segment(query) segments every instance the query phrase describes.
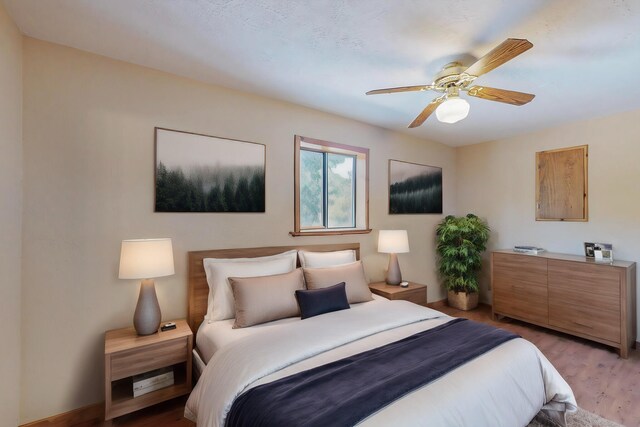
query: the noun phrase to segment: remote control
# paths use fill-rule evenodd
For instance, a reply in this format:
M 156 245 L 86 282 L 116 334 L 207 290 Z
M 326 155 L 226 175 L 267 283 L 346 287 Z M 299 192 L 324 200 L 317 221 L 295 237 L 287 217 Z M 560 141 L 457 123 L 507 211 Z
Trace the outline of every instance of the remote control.
M 409 282 L 405 281 L 401 282 L 399 286 L 402 287 L 407 287 L 409 286 Z
M 168 322 L 170 323 L 165 323 L 165 324 L 161 326 L 161 331 L 166 331 L 176 329 L 176 325 L 175 322 Z

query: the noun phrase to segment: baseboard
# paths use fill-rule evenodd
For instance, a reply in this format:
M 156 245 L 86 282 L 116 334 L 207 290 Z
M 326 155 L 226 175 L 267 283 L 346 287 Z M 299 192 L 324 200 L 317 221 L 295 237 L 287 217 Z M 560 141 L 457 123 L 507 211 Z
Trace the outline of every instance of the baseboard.
M 436 309 L 447 306 L 447 298 L 429 303 L 427 303 L 427 307 L 431 308 Z
M 104 402 L 95 404 L 76 409 L 68 412 L 56 415 L 40 420 L 21 425 L 20 427 L 66 427 L 89 423 L 97 423 L 98 426 L 104 419 Z

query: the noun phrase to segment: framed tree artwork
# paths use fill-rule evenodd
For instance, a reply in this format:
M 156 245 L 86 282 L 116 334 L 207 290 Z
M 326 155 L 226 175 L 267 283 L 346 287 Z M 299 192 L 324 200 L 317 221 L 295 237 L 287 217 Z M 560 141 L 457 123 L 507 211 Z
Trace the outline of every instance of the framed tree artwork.
M 439 214 L 443 213 L 442 178 L 442 168 L 414 163 L 395 160 L 389 160 L 389 214 Z
M 155 212 L 265 212 L 265 169 L 266 145 L 161 128 L 155 128 Z

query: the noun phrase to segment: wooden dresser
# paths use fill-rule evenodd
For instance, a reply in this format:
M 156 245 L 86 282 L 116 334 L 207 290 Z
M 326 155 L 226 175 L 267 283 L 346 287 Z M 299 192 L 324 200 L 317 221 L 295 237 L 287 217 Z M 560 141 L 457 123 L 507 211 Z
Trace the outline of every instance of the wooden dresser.
M 636 343 L 636 266 L 635 262 L 617 261 L 610 263 L 597 263 L 587 257 L 553 253 L 543 253 L 539 255 L 518 254 L 510 250 L 493 251 L 491 259 L 493 300 L 492 305 L 494 317 L 505 316 L 595 341 L 617 348 L 622 358 L 627 358 L 629 349 Z

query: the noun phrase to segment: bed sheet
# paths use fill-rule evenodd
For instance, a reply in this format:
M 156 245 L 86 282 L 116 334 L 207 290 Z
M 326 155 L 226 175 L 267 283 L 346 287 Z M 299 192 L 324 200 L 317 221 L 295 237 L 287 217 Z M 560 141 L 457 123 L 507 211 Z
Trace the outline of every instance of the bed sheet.
M 244 391 L 255 386 L 386 344 L 449 321 L 450 317 L 442 313 L 403 301 L 377 300 L 353 308 L 297 322 L 293 322 L 253 335 L 247 339 L 239 339 L 221 349 L 214 355 L 187 402 L 185 415 L 203 427 L 223 426 L 233 400 Z M 522 338 L 507 342 L 410 394 L 394 402 L 362 421 L 361 425 L 489 426 L 493 427 L 526 425 L 541 408 L 557 414 L 562 418 L 565 411 L 575 411 L 577 406 L 571 389 L 555 369 L 533 344 Z
M 203 321 L 198 330 L 196 337 L 196 350 L 202 361 L 206 365 L 213 355 L 219 350 L 225 346 L 238 340 L 267 331 L 278 328 L 284 325 L 301 321 L 299 317 L 281 319 L 266 323 L 244 328 L 232 329 L 235 319 L 229 319 L 209 322 Z M 374 301 L 388 301 L 386 298 L 373 294 Z M 354 307 L 360 305 L 354 303 Z

